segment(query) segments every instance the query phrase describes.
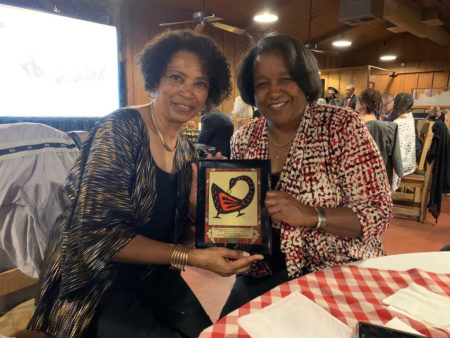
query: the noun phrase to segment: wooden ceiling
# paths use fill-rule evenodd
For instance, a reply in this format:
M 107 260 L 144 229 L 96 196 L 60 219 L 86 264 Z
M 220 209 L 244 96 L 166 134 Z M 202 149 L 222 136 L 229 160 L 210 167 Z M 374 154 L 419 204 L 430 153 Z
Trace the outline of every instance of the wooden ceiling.
M 174 8 L 164 21 L 183 21 L 192 19 L 192 14 L 205 8 L 207 12 L 212 12 L 217 16 L 223 18 L 222 23 L 245 29 L 252 37 L 258 37 L 263 34 L 274 31 L 291 35 L 305 42 L 309 39 L 318 45 L 319 50 L 327 51 L 329 56 L 356 50 L 378 41 L 383 42 L 395 34 L 386 29 L 386 21 L 381 19 L 368 24 L 362 24 L 355 26 L 349 26 L 339 20 L 339 14 L 340 0 L 205 0 L 0 0 L 0 3 L 10 4 L 39 9 L 51 10 L 57 7 L 62 13 L 105 23 L 110 23 L 110 16 L 100 4 L 107 2 L 121 3 L 126 6 L 137 4 L 151 8 L 164 7 Z M 406 6 L 415 6 L 422 9 L 438 9 L 440 20 L 445 24 L 441 27 L 448 33 L 450 32 L 450 0 L 372 0 L 373 2 L 394 1 L 401 2 Z M 266 3 L 277 13 L 279 19 L 276 23 L 263 25 L 254 23 L 252 17 L 263 9 Z M 352 47 L 344 49 L 338 49 L 332 46 L 332 42 L 340 37 L 344 37 L 352 41 Z M 178 25 L 178 27 L 194 27 L 194 24 Z M 310 10 L 312 19 L 310 23 Z
M 255 35 L 270 31 L 275 31 L 291 35 L 305 42 L 308 40 L 310 6 L 312 2 L 310 39 L 318 45 L 318 49 L 336 53 L 340 51 L 330 44 L 339 37 L 344 37 L 352 41 L 352 46 L 344 51 L 355 50 L 374 42 L 385 40 L 394 34 L 385 29 L 385 20 L 380 20 L 367 24 L 363 24 L 353 27 L 339 21 L 339 0 L 273 0 L 269 2 L 277 14 L 279 19 L 276 23 L 268 25 L 255 24 L 252 19 L 254 14 L 262 10 L 266 1 L 260 0 L 205 0 L 206 11 L 212 12 L 217 16 L 223 18 L 223 23 L 246 29 L 251 34 Z M 404 0 L 414 6 L 425 8 L 438 8 L 441 20 L 445 23 L 443 28 L 450 33 L 450 0 Z M 178 9 L 184 14 L 188 11 L 193 12 L 203 10 L 203 0 L 164 0 L 164 3 Z M 173 21 L 190 20 L 190 17 L 184 17 L 174 14 Z M 156 2 L 160 0 L 138 0 L 144 2 Z

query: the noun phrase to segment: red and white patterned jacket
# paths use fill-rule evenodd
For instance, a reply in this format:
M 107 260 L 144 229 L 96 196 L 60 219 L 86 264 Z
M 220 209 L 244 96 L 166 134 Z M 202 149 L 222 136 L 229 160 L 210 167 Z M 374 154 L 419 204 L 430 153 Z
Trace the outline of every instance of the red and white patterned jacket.
M 348 207 L 357 215 L 362 225 L 362 237 L 354 238 L 338 236 L 306 227 L 294 227 L 284 223 L 276 223 L 272 226 L 281 228 L 281 251 L 286 254 L 286 265 L 290 277 L 297 277 L 305 273 L 322 269 L 328 266 L 385 255 L 380 238 L 381 234 L 386 230 L 392 217 L 392 206 L 391 193 L 382 158 L 376 145 L 358 114 L 352 111 L 332 106 L 311 104 L 305 112 L 281 173 L 276 190 L 285 191 L 306 205 L 328 207 Z M 268 143 L 266 119 L 260 118 L 241 128 L 233 136 L 231 142 L 231 159 L 268 159 Z M 269 272 L 267 264 L 262 263 L 253 265 L 248 274 L 261 277 Z

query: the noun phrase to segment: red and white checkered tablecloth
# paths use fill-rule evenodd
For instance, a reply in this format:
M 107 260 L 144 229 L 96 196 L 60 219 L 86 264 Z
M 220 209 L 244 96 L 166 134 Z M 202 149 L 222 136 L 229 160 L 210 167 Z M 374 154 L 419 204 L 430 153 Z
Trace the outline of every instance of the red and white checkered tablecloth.
M 359 321 L 364 321 L 380 325 L 384 324 L 396 316 L 426 336 L 437 337 L 450 337 L 450 335 L 440 330 L 427 328 L 421 323 L 400 314 L 390 311 L 382 303 L 383 299 L 414 282 L 438 294 L 450 296 L 450 274 L 439 274 L 416 269 L 404 271 L 383 270 L 344 265 L 335 267 L 309 274 L 282 284 L 258 297 L 231 313 L 203 331 L 199 337 L 203 338 L 210 337 L 216 338 L 223 337 L 250 337 L 238 324 L 237 319 L 242 316 L 254 312 L 275 302 L 297 290 L 328 311 L 334 316 L 353 329 Z

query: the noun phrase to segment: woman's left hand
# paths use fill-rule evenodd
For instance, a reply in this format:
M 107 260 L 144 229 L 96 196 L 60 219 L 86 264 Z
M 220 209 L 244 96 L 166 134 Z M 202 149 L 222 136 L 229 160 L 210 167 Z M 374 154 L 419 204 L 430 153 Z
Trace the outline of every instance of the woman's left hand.
M 318 217 L 314 208 L 303 204 L 297 200 L 285 191 L 277 191 L 273 190 L 267 192 L 266 197 L 265 204 L 267 208 L 269 216 L 271 217 L 272 222 L 276 222 L 280 221 L 288 224 L 292 226 L 299 226 L 312 227 L 316 225 Z

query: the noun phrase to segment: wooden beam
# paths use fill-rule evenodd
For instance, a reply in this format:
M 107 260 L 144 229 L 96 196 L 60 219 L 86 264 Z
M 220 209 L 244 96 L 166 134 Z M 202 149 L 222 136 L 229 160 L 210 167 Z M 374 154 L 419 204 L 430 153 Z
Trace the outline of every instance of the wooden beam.
M 346 25 L 343 25 L 333 30 L 321 35 L 314 38 L 311 39 L 316 43 L 319 43 L 328 39 L 346 32 L 354 27 Z
M 428 8 L 423 10 L 422 15 L 422 22 L 427 25 L 430 26 L 441 26 L 445 23 L 441 20 L 441 16 L 438 8 Z

